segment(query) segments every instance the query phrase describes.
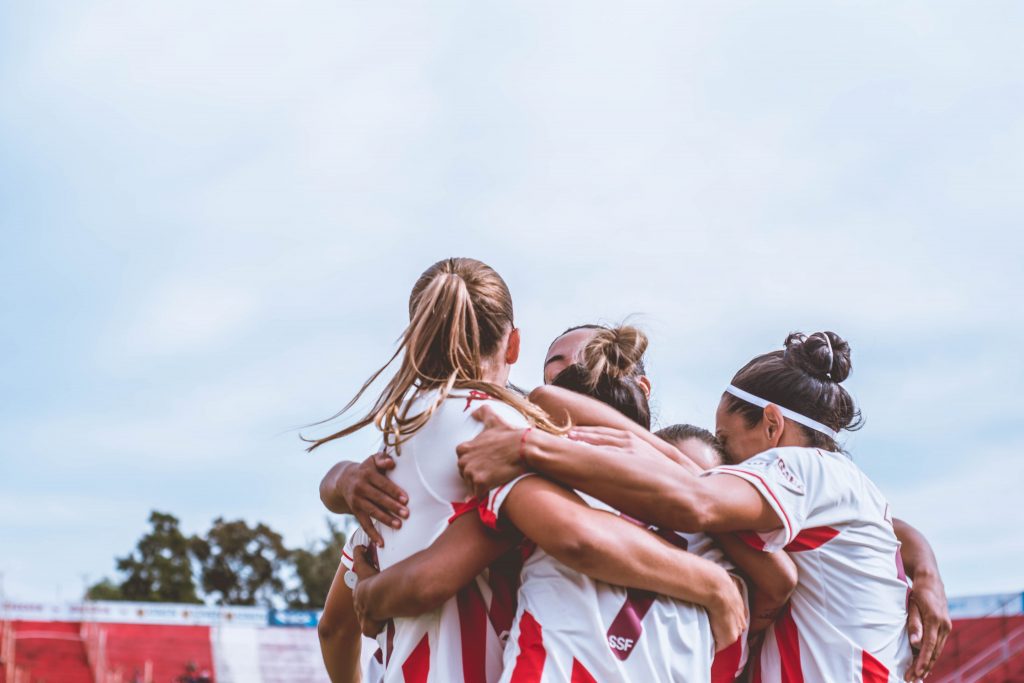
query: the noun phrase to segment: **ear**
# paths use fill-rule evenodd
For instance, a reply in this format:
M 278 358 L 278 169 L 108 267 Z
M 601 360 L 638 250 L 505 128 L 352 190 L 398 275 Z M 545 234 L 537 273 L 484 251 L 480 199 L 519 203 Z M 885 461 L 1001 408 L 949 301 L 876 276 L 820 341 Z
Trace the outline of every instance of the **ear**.
M 514 328 L 509 335 L 505 356 L 505 360 L 508 365 L 512 365 L 517 362 L 520 354 L 521 337 L 519 328 Z
M 651 383 L 648 377 L 642 375 L 637 378 L 637 383 L 640 385 L 641 389 L 644 393 L 646 398 L 649 399 L 651 394 Z
M 777 406 L 773 404 L 768 404 L 764 409 L 763 413 L 762 426 L 766 438 L 773 448 L 777 447 L 783 435 L 785 424 L 785 420 L 781 412 Z

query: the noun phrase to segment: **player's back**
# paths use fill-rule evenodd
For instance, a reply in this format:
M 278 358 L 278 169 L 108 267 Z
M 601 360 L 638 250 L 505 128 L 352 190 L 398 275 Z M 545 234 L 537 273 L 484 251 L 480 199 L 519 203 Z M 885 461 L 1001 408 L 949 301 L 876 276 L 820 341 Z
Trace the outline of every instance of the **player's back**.
M 518 412 L 480 392 L 455 390 L 435 410 L 426 424 L 402 443 L 389 477 L 409 495 L 409 517 L 398 530 L 377 525 L 385 544 L 378 551 L 379 569 L 384 570 L 431 545 L 472 497 L 472 492 L 459 475 L 455 446 L 478 435 L 484 426 L 471 417 L 473 412 L 485 400 L 505 419 L 513 424 L 526 423 Z M 512 604 L 495 609 L 495 601 L 502 600 L 505 591 L 496 590 L 489 570 L 436 610 L 413 618 L 395 618 L 382 639 L 386 664 L 385 683 L 397 683 L 410 680 L 423 681 L 479 683 L 497 681 L 501 671 L 504 629 L 509 628 L 486 617 L 490 613 L 515 613 Z M 437 400 L 437 391 L 431 391 L 419 396 L 409 408 L 408 415 L 412 416 L 426 409 Z

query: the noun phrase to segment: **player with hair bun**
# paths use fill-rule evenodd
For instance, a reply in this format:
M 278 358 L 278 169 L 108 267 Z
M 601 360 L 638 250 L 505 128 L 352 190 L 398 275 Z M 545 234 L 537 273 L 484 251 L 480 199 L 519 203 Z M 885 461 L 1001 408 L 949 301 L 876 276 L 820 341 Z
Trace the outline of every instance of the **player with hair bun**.
M 682 453 L 673 450 L 673 444 L 650 435 L 651 418 L 647 394 L 649 384 L 640 380 L 644 356 L 648 343 L 646 335 L 634 326 L 597 328 L 583 348 L 574 354 L 575 362 L 561 370 L 547 386 L 540 387 L 531 393 L 530 399 L 556 417 L 564 415 L 577 425 L 616 425 L 645 436 L 667 456 L 699 472 L 700 468 Z M 752 612 L 750 632 L 759 632 L 769 626 L 775 614 L 785 605 L 796 585 L 796 567 L 785 554 L 768 555 L 755 551 L 730 533 L 715 538 L 703 533 L 688 534 L 662 528 L 657 532 L 694 554 L 716 563 L 734 575 L 749 595 Z M 730 683 L 741 674 L 747 661 L 747 632 L 734 642 L 716 652 L 710 674 L 712 683 Z M 595 400 L 615 410 L 610 411 Z

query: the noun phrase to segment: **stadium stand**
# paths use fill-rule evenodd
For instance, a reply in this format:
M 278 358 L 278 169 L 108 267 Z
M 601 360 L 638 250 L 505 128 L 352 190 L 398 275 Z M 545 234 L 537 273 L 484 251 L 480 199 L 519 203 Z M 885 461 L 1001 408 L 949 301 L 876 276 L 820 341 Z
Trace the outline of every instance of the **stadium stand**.
M 211 608 L 206 606 L 100 602 L 72 605 L 0 603 L 0 683 L 175 683 L 192 661 L 197 677 L 207 671 L 209 683 L 329 683 L 320 658 L 316 628 L 318 613 L 265 610 L 261 608 Z M 949 602 L 955 626 L 937 667 L 928 680 L 937 683 L 1024 683 L 1024 593 L 955 598 Z
M 62 622 L 48 622 L 14 621 L 5 632 L 5 659 L 8 680 L 12 683 L 94 683 L 93 675 L 89 667 L 78 624 Z M 7 652 L 15 655 L 12 662 L 7 663 Z
M 929 680 L 938 683 L 1024 683 L 1024 594 L 1003 594 L 951 600 L 950 609 L 954 619 L 954 627 L 939 661 Z

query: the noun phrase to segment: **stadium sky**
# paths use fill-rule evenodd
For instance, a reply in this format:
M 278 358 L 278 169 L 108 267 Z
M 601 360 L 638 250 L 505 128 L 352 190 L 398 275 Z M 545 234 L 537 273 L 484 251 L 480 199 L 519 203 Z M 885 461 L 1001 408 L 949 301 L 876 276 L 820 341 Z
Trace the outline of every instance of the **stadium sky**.
M 0 393 L 0 570 L 8 599 L 73 599 L 133 547 L 153 507 L 179 515 L 187 532 L 202 531 L 215 516 L 265 521 L 298 545 L 322 536 L 325 514 L 316 495 L 319 478 L 333 461 L 371 453 L 376 437 L 368 432 L 307 456 L 295 427 L 332 415 L 383 360 L 404 325 L 407 294 L 419 272 L 439 258 L 464 254 L 490 262 L 511 284 L 525 351 L 512 379 L 525 387 L 538 383 L 546 344 L 564 327 L 583 322 L 633 320 L 648 330 L 657 421 L 710 424 L 723 386 L 744 361 L 779 345 L 790 330 L 836 329 L 853 345 L 855 369 L 848 386 L 862 406 L 867 426 L 846 441 L 855 458 L 889 496 L 897 515 L 920 527 L 935 544 L 950 595 L 1023 590 L 1024 536 L 1019 529 L 1024 463 L 1023 353 L 1024 59 L 1018 40 L 1024 7 L 1012 2 L 619 4 L 551 3 L 140 3 L 124 1 L 0 3 Z

